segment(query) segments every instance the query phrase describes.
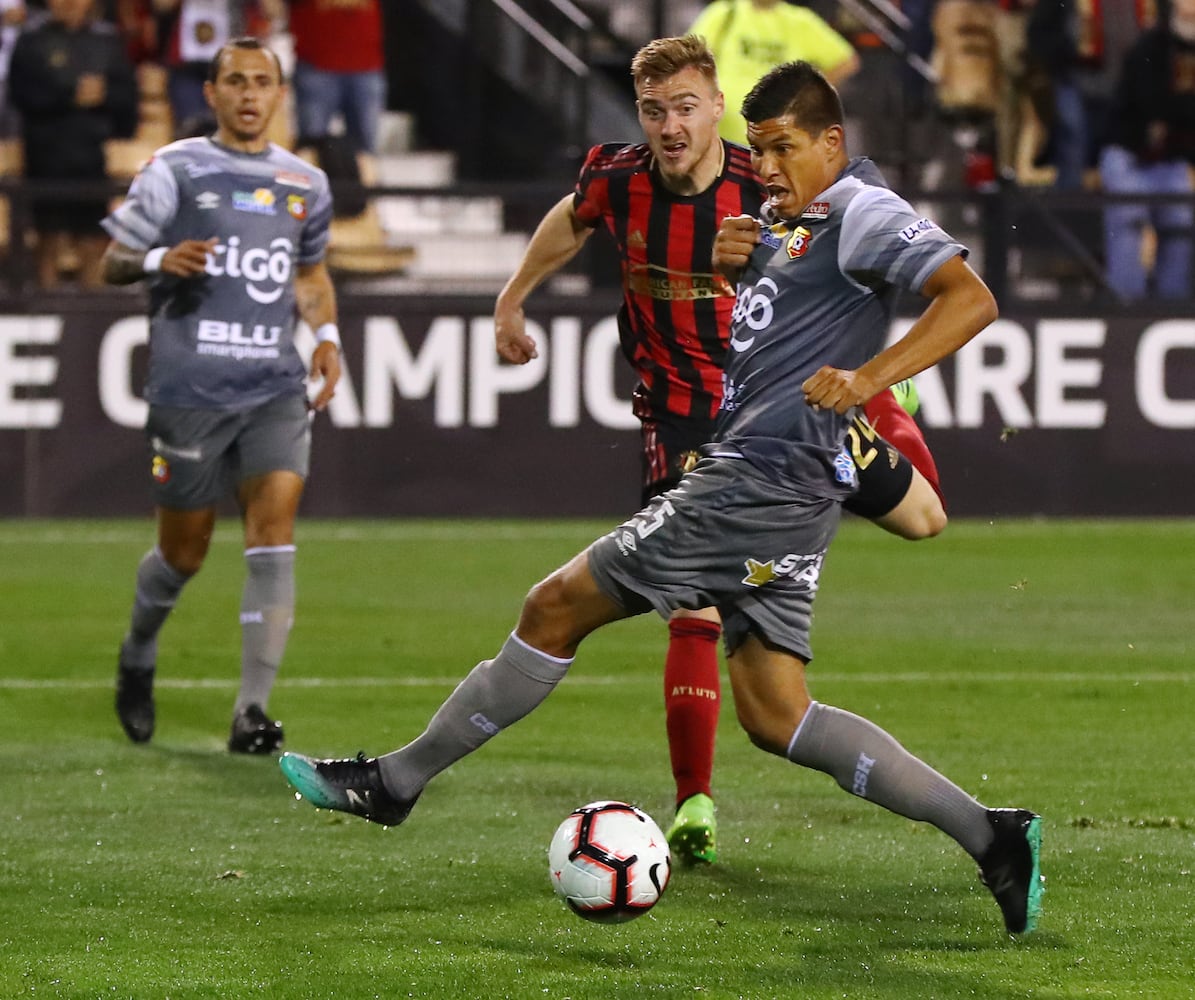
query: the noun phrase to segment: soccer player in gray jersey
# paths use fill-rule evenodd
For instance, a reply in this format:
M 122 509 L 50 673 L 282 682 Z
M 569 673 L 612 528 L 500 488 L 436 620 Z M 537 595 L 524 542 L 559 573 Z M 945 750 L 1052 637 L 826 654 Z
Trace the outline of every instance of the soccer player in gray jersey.
M 392 826 L 404 820 L 429 779 L 535 708 L 565 675 L 583 638 L 606 623 L 647 611 L 716 606 L 721 613 L 737 715 L 753 743 L 765 751 L 831 775 L 844 790 L 915 820 L 929 822 L 956 840 L 977 863 L 1011 934 L 1033 930 L 1040 910 L 1040 817 L 1024 809 L 988 809 L 863 717 L 812 700 L 806 681 L 811 610 L 824 558 L 839 523 L 841 501 L 856 487 L 856 470 L 845 443 L 852 412 L 874 395 L 940 361 L 980 332 L 997 314 L 991 292 L 965 262 L 965 250 L 884 186 L 869 161 L 848 158 L 840 100 L 834 88 L 808 63 L 787 63 L 765 76 L 744 102 L 754 167 L 766 186 L 771 225 L 746 217 L 724 221 L 715 242 L 714 265 L 729 277 L 742 278 L 731 333 L 724 398 L 715 441 L 681 482 L 531 589 L 516 628 L 497 655 L 473 668 L 414 741 L 382 757 L 326 761 L 288 753 L 280 761 L 287 778 L 310 802 Z M 919 292 L 929 303 L 903 339 L 882 351 L 897 289 Z
M 158 150 L 133 181 L 127 200 L 102 223 L 112 240 L 104 256 L 105 280 L 117 285 L 149 281 L 150 363 L 146 390 L 152 485 L 157 515 L 157 543 L 139 562 L 130 626 L 119 649 L 116 712 L 130 740 L 148 742 L 156 725 L 153 687 L 158 634 L 186 582 L 201 568 L 211 539 L 218 500 L 232 488 L 242 514 L 247 575 L 241 605 L 242 665 L 228 746 L 234 752 L 269 753 L 282 744 L 282 726 L 266 714 L 268 699 L 286 644 L 294 613 L 294 522 L 309 464 L 310 406 L 321 411 L 332 397 L 341 371 L 334 288 L 323 260 L 333 210 L 326 174 L 268 141 L 265 132 L 286 91 L 276 54 L 246 37 L 225 45 L 212 61 L 205 92 L 218 126 L 211 137 L 182 140 Z M 318 341 L 308 371 L 292 341 L 297 317 L 308 323 Z M 319 390 L 309 405 L 305 380 L 309 373 Z

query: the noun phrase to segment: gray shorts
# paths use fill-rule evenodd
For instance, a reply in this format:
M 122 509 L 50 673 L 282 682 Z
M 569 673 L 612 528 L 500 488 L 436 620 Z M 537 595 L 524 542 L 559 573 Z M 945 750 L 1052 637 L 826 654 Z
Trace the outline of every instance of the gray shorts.
M 213 410 L 150 405 L 146 434 L 152 452 L 151 474 L 155 504 L 171 509 L 190 510 L 210 507 L 244 479 L 274 471 L 292 471 L 306 479 L 309 467 L 311 432 L 305 396 L 296 394 L 279 397 L 248 410 Z
M 837 500 L 804 496 L 771 481 L 745 459 L 705 457 L 674 489 L 655 497 L 641 512 L 590 545 L 589 567 L 600 589 L 633 614 L 653 609 L 666 617 L 676 610 L 715 606 L 722 615 L 726 651 L 733 652 L 750 633 L 808 662 L 812 655 L 809 642 L 812 606 L 824 557 L 840 521 L 841 507 Z

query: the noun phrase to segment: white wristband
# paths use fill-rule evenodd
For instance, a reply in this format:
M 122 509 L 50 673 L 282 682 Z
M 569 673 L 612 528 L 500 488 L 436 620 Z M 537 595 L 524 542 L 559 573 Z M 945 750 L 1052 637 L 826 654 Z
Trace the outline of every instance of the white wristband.
M 338 350 L 342 350 L 340 334 L 336 323 L 329 322 L 321 325 L 315 331 L 315 337 L 318 344 L 327 343 L 331 343 L 335 345 Z
M 168 247 L 158 246 L 147 251 L 144 257 L 142 266 L 145 273 L 155 273 L 161 270 L 162 261 L 169 249 Z

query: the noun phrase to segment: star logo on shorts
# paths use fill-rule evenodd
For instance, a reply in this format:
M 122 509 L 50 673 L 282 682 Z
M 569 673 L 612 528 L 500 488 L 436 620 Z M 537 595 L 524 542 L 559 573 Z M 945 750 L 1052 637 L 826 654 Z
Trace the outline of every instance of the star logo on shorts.
M 744 564 L 747 570 L 747 574 L 741 582 L 747 586 L 756 587 L 763 586 L 776 578 L 775 565 L 774 560 L 770 559 L 762 563 L 752 558 L 747 558 Z

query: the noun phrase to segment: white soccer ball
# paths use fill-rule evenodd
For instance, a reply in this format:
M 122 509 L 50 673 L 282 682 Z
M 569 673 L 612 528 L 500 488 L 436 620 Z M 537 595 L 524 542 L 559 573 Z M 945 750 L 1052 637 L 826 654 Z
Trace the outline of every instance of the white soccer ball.
M 642 810 L 621 801 L 599 801 L 575 809 L 558 827 L 549 846 L 550 876 L 554 890 L 574 912 L 587 919 L 607 923 L 630 921 L 651 909 L 663 893 L 670 879 L 671 861 L 667 841 L 657 824 Z

